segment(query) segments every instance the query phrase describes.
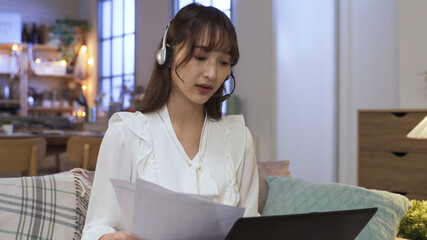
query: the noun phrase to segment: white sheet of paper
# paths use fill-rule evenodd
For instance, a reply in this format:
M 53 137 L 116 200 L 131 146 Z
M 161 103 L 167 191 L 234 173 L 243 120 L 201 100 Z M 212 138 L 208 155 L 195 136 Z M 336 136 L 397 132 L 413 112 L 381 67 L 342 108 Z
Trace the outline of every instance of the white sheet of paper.
M 130 222 L 130 228 L 126 229 L 135 236 L 144 239 L 169 240 L 213 239 L 223 239 L 237 219 L 243 216 L 245 208 L 235 207 L 217 203 L 201 197 L 192 195 L 174 192 L 152 183 L 137 178 L 136 184 L 119 180 L 111 179 L 116 192 L 116 195 L 125 220 Z M 133 201 L 129 199 L 132 194 L 129 193 L 134 189 L 134 196 Z M 131 210 L 128 206 L 133 206 Z M 134 184 L 134 188 L 130 187 Z
M 131 222 L 133 214 L 133 210 L 135 194 L 135 183 L 128 181 L 116 179 L 111 179 L 112 184 L 115 190 L 117 201 L 118 199 L 119 206 L 121 210 L 121 213 L 125 222 L 124 221 L 125 230 L 130 230 L 131 226 Z

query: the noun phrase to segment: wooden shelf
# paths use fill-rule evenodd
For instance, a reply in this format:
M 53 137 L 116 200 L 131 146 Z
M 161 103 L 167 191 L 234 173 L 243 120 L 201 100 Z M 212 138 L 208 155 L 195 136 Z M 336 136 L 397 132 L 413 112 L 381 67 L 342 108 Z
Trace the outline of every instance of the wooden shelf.
M 56 51 L 58 50 L 58 46 L 46 45 L 40 44 L 36 44 L 38 45 L 33 45 L 33 49 L 36 50 L 52 51 Z
M 38 74 L 34 74 L 33 72 L 32 76 L 35 77 L 39 77 L 54 78 L 60 78 L 73 79 L 74 77 L 74 75 L 72 74 L 61 75 L 45 74 L 40 75 Z
M 11 47 L 15 44 L 9 44 L 0 43 L 0 48 L 13 48 Z M 20 44 L 16 44 L 16 45 L 20 46 Z
M 0 104 L 4 105 L 7 104 L 13 104 L 11 105 L 16 104 L 20 104 L 20 100 L 18 99 L 0 99 Z
M 37 106 L 39 107 L 31 107 L 27 110 L 30 112 L 71 112 L 73 111 L 73 107 L 43 107 Z

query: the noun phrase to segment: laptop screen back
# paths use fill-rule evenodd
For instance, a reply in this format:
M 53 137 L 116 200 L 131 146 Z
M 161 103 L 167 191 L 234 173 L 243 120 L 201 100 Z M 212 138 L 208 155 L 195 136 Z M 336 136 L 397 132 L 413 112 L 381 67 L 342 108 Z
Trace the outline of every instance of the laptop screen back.
M 355 239 L 376 212 L 378 208 L 367 208 L 365 209 L 360 209 L 339 211 L 310 213 L 290 215 L 268 216 L 259 217 L 241 218 L 237 220 L 224 240 L 239 240 L 266 239 L 264 240 L 301 239 L 332 240 L 336 239 L 338 240 Z

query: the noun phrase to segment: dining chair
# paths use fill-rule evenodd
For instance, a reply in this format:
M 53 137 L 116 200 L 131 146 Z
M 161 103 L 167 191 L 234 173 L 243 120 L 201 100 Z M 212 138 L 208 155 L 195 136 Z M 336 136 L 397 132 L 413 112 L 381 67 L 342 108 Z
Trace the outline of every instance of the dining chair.
M 46 139 L 37 137 L 35 138 L 7 139 L 0 139 L 0 172 L 15 172 L 28 170 L 28 176 L 33 176 L 37 175 L 37 165 L 41 163 L 45 157 L 46 149 Z
M 82 168 L 89 170 L 94 170 L 96 166 L 96 163 L 100 146 L 102 141 L 102 137 L 96 137 L 78 136 L 74 136 L 69 138 L 67 142 L 66 153 L 67 158 L 73 163 L 80 164 Z

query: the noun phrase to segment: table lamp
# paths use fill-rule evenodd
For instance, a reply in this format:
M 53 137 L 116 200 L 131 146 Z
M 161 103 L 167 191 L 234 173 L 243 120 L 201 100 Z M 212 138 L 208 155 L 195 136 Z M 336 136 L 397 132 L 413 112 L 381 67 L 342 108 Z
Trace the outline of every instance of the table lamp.
M 418 123 L 407 135 L 407 138 L 418 139 L 427 139 L 427 115 L 423 120 Z

